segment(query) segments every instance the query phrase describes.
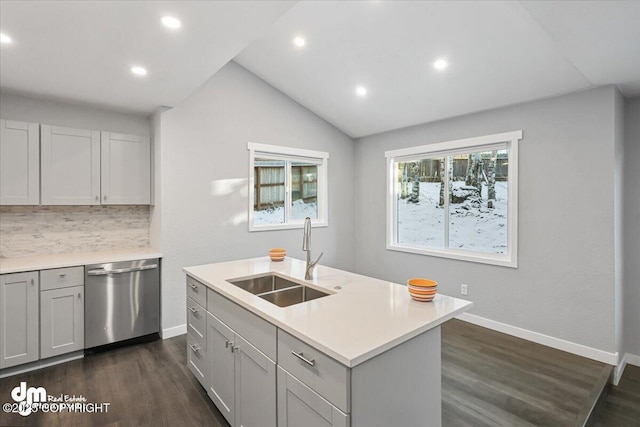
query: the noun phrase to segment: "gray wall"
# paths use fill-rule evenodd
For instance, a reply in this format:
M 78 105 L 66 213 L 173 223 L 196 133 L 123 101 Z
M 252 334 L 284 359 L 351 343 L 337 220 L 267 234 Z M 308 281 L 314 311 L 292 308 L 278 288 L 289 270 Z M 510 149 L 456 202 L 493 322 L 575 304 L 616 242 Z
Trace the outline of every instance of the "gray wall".
M 625 213 L 624 241 L 625 259 L 624 317 L 626 352 L 640 356 L 640 96 L 626 101 L 625 108 L 625 189 L 624 193 Z
M 165 256 L 163 266 L 163 329 L 185 324 L 185 279 L 181 269 L 186 266 L 266 255 L 270 247 L 286 247 L 290 256 L 301 258 L 302 230 L 289 230 L 248 233 L 248 141 L 325 151 L 329 151 L 329 227 L 312 229 L 312 245 L 315 257 L 324 250 L 323 263 L 340 268 L 351 269 L 353 264 L 353 195 L 353 140 L 234 62 L 231 62 L 218 72 L 196 92 L 178 106 L 162 114 L 161 125 L 162 247 Z M 215 190 L 222 187 L 228 189 L 227 193 Z
M 460 283 L 470 284 L 468 298 L 474 302 L 473 314 L 496 321 L 610 352 L 615 352 L 615 256 L 614 249 L 615 105 L 617 93 L 614 87 L 605 87 L 555 98 L 508 107 L 412 127 L 358 139 L 355 144 L 356 206 L 356 247 L 365 249 L 356 251 L 355 267 L 357 272 L 402 283 L 411 276 L 424 276 L 439 280 L 441 293 L 460 297 Z M 519 160 L 519 267 L 515 269 L 385 250 L 385 150 L 394 149 L 515 130 L 523 129 Z
M 83 104 L 42 99 L 2 92 L 0 96 L 0 118 L 7 119 L 25 121 L 58 126 L 124 133 L 146 136 L 150 135 L 150 121 L 148 117 L 132 114 L 126 114 Z

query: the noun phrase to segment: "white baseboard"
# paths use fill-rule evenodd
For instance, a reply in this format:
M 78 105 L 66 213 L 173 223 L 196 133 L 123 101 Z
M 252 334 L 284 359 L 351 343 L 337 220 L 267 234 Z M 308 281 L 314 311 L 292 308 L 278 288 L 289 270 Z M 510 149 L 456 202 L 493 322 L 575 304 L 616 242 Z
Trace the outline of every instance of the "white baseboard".
M 163 329 L 162 332 L 162 339 L 166 339 L 185 334 L 187 333 L 187 324 L 177 326 Z
M 0 370 L 0 378 L 5 378 L 11 376 L 17 375 L 67 362 L 83 358 L 85 353 L 81 350 L 78 351 L 37 361 Z
M 629 354 L 625 353 L 623 357 L 621 359 L 619 363 L 615 368 L 613 374 L 613 385 L 617 386 L 623 374 L 625 369 L 628 362 L 628 358 Z
M 463 313 L 456 318 L 461 320 L 503 333 L 567 352 L 615 366 L 618 364 L 618 353 L 612 353 L 568 341 L 546 335 L 510 325 L 467 313 Z
M 627 364 L 640 367 L 640 356 L 631 354 L 629 353 L 625 353 L 617 367 L 615 368 L 614 373 L 613 384 L 617 386 L 619 382 L 622 377 Z
M 625 356 L 627 364 L 634 365 L 632 366 L 640 367 L 640 355 L 636 355 L 628 353 L 625 353 Z

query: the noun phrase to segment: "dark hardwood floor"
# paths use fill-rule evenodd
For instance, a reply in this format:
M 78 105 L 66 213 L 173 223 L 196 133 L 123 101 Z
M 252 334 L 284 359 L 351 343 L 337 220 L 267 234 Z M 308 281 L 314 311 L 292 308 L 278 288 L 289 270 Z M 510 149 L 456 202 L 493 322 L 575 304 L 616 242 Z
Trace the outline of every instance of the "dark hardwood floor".
M 170 339 L 132 346 L 86 357 L 82 359 L 16 376 L 0 379 L 0 403 L 11 402 L 10 391 L 21 381 L 26 381 L 28 386 L 44 386 L 49 395 L 82 395 L 90 402 L 110 402 L 108 413 L 63 413 L 53 414 L 35 413 L 25 417 L 15 414 L 0 413 L 0 426 L 165 426 L 169 427 L 184 426 L 194 426 L 227 427 L 228 425 L 195 378 L 188 370 L 186 363 L 186 335 Z
M 588 412 L 584 414 L 585 405 L 590 405 L 589 396 L 604 370 L 611 371 L 610 367 L 597 362 L 457 320 L 452 320 L 442 326 L 443 414 L 443 426 L 490 426 L 567 426 L 582 425 L 584 421 L 575 418 L 588 416 Z
M 443 425 L 447 427 L 470 426 L 574 426 L 594 386 L 605 365 L 462 322 L 454 320 L 446 323 L 442 328 L 443 408 Z M 83 395 L 90 402 L 110 402 L 108 413 L 31 414 L 27 417 L 0 412 L 0 426 L 202 426 L 225 427 L 229 426 L 186 367 L 186 335 L 88 356 L 83 359 L 0 380 L 0 403 L 11 402 L 10 391 L 22 380 L 30 386 L 44 386 L 50 395 Z M 623 399 L 638 397 L 638 378 L 633 376 L 635 369 L 628 367 L 620 386 L 630 384 L 630 390 L 608 396 L 611 403 L 607 409 L 616 414 L 621 404 L 638 410 L 639 401 L 622 403 Z M 627 421 L 611 415 L 599 425 L 623 426 L 639 424 L 614 424 Z M 637 412 L 629 412 L 638 420 Z
M 618 386 L 612 386 L 603 404 L 597 414 L 596 419 L 595 426 L 600 427 L 640 426 L 640 367 L 627 365 Z

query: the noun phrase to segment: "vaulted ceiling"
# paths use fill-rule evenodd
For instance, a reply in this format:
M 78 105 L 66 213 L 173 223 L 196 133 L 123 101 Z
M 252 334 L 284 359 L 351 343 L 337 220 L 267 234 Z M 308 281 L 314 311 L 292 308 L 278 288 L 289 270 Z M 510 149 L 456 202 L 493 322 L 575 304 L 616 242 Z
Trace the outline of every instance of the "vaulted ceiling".
M 92 103 L 124 111 L 149 114 L 162 105 L 175 106 L 232 59 L 354 138 L 402 127 L 613 83 L 627 96 L 640 95 L 640 1 L 309 1 L 301 2 L 265 1 L 246 2 L 228 1 L 0 1 L 0 6 L 0 31 L 11 36 L 14 42 L 0 46 L 0 86 L 2 90 Z M 181 19 L 182 27 L 176 31 L 163 28 L 159 19 L 167 14 Z M 131 75 L 129 68 L 140 63 L 149 70 L 145 77 Z M 432 66 L 438 58 L 447 61 L 447 67 L 440 71 Z M 304 47 L 292 43 L 295 37 L 305 38 Z M 366 96 L 355 94 L 358 85 L 366 89 Z

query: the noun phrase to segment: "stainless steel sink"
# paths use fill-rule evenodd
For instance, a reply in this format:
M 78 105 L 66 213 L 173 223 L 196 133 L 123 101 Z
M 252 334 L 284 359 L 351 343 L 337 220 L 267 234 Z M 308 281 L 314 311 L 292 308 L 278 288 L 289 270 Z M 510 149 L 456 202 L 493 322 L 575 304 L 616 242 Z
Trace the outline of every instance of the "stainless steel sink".
M 271 274 L 254 277 L 253 278 L 236 280 L 234 279 L 226 280 L 230 283 L 255 295 L 296 286 L 301 286 L 299 283 L 293 282 L 278 276 Z
M 286 307 L 330 295 L 330 294 L 272 274 L 260 276 L 245 279 L 229 279 L 228 282 L 244 290 L 260 297 L 280 307 Z
M 296 304 L 312 300 L 330 295 L 330 294 L 320 291 L 316 289 L 301 285 L 296 287 L 280 290 L 259 295 L 258 296 L 280 307 L 287 307 Z

